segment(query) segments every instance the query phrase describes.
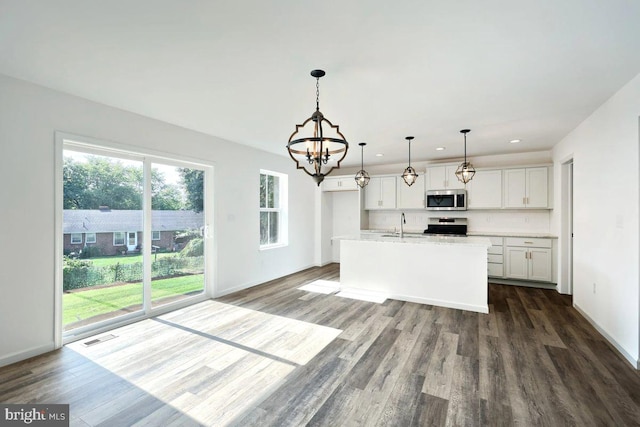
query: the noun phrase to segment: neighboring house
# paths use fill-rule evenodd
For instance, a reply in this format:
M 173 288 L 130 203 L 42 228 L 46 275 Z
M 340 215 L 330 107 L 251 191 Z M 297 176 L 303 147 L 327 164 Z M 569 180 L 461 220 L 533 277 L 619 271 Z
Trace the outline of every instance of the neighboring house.
M 142 235 L 143 223 L 142 210 L 113 210 L 105 208 L 95 210 L 64 210 L 63 227 L 65 253 L 78 252 L 86 246 L 98 246 L 102 255 L 113 255 L 133 251 L 139 251 L 142 247 L 143 239 Z M 153 210 L 152 215 L 152 246 L 170 251 L 181 249 L 183 242 L 176 241 L 176 233 L 183 231 L 201 231 L 204 225 L 203 212 L 167 210 Z

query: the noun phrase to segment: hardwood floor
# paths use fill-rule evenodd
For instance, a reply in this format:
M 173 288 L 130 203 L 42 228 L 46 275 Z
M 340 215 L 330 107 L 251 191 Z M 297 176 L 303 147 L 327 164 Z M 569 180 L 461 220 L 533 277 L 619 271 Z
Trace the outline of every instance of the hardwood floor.
M 72 425 L 133 425 L 338 426 L 543 425 L 613 426 L 640 425 L 640 376 L 571 305 L 571 299 L 554 291 L 498 285 L 489 285 L 489 315 L 390 300 L 380 304 L 297 290 L 314 279 L 339 280 L 339 265 L 335 265 L 309 270 L 253 288 L 112 331 L 113 338 L 87 347 L 79 341 L 57 351 L 0 369 L 0 403 L 70 403 Z

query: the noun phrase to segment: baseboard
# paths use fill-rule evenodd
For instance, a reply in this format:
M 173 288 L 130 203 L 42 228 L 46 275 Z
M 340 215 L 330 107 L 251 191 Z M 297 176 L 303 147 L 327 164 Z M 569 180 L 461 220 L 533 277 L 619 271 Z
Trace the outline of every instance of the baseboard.
M 640 370 L 640 359 L 636 359 L 630 354 L 612 337 L 602 328 L 583 310 L 574 302 L 573 307 L 595 328 L 599 333 L 603 335 L 608 342 L 637 370 Z
M 49 344 L 32 348 L 27 350 L 16 352 L 0 357 L 0 367 L 6 366 L 11 364 L 25 360 L 54 350 L 55 346 L 53 342 L 49 343 Z
M 488 305 L 478 305 L 464 304 L 441 300 L 425 298 L 414 297 L 402 295 L 395 295 L 391 294 L 388 298 L 404 301 L 422 304 L 431 305 L 448 308 L 457 309 L 487 314 L 489 312 Z
M 271 278 L 267 278 L 259 281 L 255 281 L 247 282 L 243 284 L 230 288 L 220 291 L 215 292 L 215 295 L 211 298 L 217 298 L 237 292 L 256 286 L 278 279 L 294 274 L 298 273 L 311 268 L 320 267 L 316 264 L 311 264 L 284 275 Z
M 533 281 L 523 280 L 519 280 L 505 279 L 493 277 L 488 277 L 488 283 L 492 284 L 490 283 L 505 285 L 512 285 L 516 286 L 537 288 L 544 289 L 550 289 L 557 290 L 557 284 L 553 283 Z

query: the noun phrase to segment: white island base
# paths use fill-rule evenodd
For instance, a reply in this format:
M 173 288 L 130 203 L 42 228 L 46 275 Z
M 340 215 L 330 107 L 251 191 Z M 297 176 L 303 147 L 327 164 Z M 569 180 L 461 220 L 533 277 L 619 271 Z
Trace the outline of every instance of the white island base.
M 377 238 L 364 235 L 357 237 L 341 239 L 340 256 L 340 286 L 343 291 L 378 293 L 388 298 L 484 313 L 488 313 L 487 249 L 491 244 L 487 238 L 459 237 L 449 237 Z

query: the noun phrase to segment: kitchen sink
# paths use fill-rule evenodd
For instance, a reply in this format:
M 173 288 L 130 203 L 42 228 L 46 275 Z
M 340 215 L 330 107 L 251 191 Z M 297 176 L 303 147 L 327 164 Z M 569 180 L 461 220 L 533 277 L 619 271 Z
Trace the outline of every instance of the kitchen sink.
M 405 235 L 401 238 L 421 238 L 424 236 L 420 235 Z M 380 236 L 383 237 L 395 237 L 400 238 L 400 235 L 398 234 L 387 234 L 385 235 Z

